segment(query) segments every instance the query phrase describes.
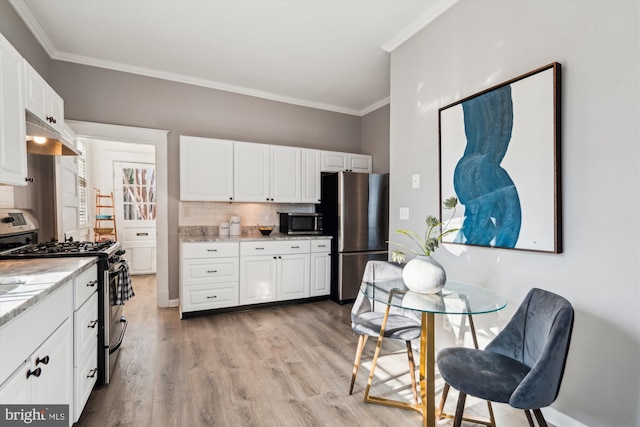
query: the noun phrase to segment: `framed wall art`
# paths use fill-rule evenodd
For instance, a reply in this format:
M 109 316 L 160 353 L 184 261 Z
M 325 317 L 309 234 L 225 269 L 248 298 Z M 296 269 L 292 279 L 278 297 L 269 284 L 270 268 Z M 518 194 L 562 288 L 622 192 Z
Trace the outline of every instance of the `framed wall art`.
M 439 109 L 440 196 L 441 201 L 453 196 L 460 200 L 454 216 L 444 227 L 444 231 L 458 229 L 446 235 L 444 242 L 468 245 L 556 253 L 561 252 L 560 117 L 560 63 L 552 63 Z M 449 217 L 441 211 L 441 218 Z

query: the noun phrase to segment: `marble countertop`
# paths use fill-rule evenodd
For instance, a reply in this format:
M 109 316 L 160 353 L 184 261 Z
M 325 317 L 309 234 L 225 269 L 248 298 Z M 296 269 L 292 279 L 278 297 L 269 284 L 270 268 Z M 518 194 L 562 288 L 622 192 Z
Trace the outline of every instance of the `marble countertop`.
M 328 239 L 332 239 L 332 236 L 326 235 L 292 235 L 277 233 L 273 232 L 268 236 L 263 236 L 259 233 L 242 235 L 240 236 L 222 236 L 215 234 L 210 234 L 196 235 L 192 234 L 188 235 L 180 235 L 179 238 L 180 242 L 232 242 L 255 241 L 261 241 L 298 240 L 307 240 Z
M 75 276 L 85 271 L 98 261 L 98 257 L 70 257 L 66 258 L 59 258 L 4 260 L 0 260 L 0 327 L 48 296 Z

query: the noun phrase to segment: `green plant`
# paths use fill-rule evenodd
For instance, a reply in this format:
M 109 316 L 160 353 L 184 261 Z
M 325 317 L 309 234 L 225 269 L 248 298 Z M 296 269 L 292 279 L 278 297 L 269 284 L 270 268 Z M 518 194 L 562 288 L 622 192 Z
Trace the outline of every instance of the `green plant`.
M 453 229 L 448 229 L 433 237 L 432 234 L 436 228 L 439 228 L 444 224 L 435 217 L 430 215 L 426 217 L 426 230 L 423 237 L 417 233 L 410 230 L 398 229 L 395 233 L 403 234 L 412 239 L 417 245 L 420 250 L 414 250 L 403 244 L 389 241 L 388 243 L 400 246 L 405 248 L 410 252 L 416 255 L 423 255 L 430 256 L 433 251 L 438 247 L 444 236 L 445 236 L 460 229 L 457 228 Z M 456 197 L 450 197 L 443 202 L 443 209 L 453 209 L 453 213 L 447 222 L 445 228 L 447 228 L 449 223 L 455 214 L 455 212 L 458 201 Z M 392 252 L 392 261 L 402 263 L 406 260 L 406 253 L 402 250 L 397 250 Z

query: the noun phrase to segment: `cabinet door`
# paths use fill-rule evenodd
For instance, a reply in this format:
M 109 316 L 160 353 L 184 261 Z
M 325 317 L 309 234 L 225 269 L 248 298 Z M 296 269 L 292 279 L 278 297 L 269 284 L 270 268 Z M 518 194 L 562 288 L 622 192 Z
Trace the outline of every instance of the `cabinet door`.
M 3 404 L 30 404 L 32 399 L 31 394 L 31 379 L 34 377 L 27 378 L 27 374 L 30 370 L 31 367 L 30 360 L 21 364 L 17 371 L 0 386 L 0 402 Z
M 241 257 L 240 262 L 240 305 L 251 304 L 275 301 L 277 296 L 276 288 L 277 272 L 277 256 L 257 256 L 255 257 Z
M 0 183 L 4 184 L 25 186 L 27 174 L 27 158 L 25 138 L 26 134 L 25 119 L 24 88 L 24 60 L 20 55 L 0 33 L 0 163 Z
M 321 156 L 319 150 L 309 149 L 301 149 L 302 161 L 301 184 L 301 203 L 319 203 L 321 200 Z
M 307 254 L 304 255 L 299 254 L 295 255 L 284 255 L 278 256 L 278 285 L 277 300 L 283 300 L 305 298 L 309 298 L 309 270 L 310 256 Z
M 64 127 L 64 102 L 62 98 L 50 87 L 48 87 L 47 98 L 47 113 L 49 118 L 47 121 L 53 128 L 61 134 L 63 134 L 65 130 Z
M 310 295 L 311 297 L 329 295 L 330 291 L 331 260 L 330 253 L 327 252 L 323 253 L 311 253 L 311 270 Z
M 40 376 L 34 379 L 32 383 L 32 395 L 34 404 L 69 404 L 72 413 L 72 402 L 73 380 L 72 368 L 73 360 L 73 352 L 72 321 L 68 317 L 63 324 L 44 342 L 32 356 L 33 369 L 42 368 Z
M 301 201 L 301 149 L 296 147 L 274 146 L 270 146 L 270 201 L 286 203 L 296 203 Z
M 47 94 L 49 86 L 46 82 L 28 62 L 24 61 L 25 71 L 24 69 L 25 83 L 25 106 L 28 111 L 46 123 L 48 123 L 47 118 L 48 107 L 47 102 Z
M 180 136 L 180 201 L 233 201 L 233 141 L 185 136 Z
M 233 172 L 234 200 L 245 202 L 260 202 L 271 201 L 269 179 L 270 181 L 270 173 L 269 169 L 270 157 L 269 145 L 243 142 L 234 142 L 234 167 Z
M 356 154 L 348 154 L 348 161 L 347 170 L 352 172 L 367 173 L 372 173 L 372 157 L 368 155 Z
M 321 151 L 321 172 L 333 172 L 346 171 L 348 168 L 347 159 L 349 154 L 345 153 L 328 151 Z

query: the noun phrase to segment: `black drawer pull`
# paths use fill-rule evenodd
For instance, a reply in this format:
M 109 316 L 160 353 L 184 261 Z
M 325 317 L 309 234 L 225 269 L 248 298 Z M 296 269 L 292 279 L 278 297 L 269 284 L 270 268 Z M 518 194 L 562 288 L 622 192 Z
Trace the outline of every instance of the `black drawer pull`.
M 94 320 L 89 323 L 88 328 L 95 328 L 98 323 L 98 320 Z
M 208 296 L 205 298 L 210 299 L 215 299 L 218 297 L 215 295 L 213 296 Z
M 207 273 L 217 273 L 217 270 L 207 270 Z
M 50 359 L 48 355 L 42 358 L 42 359 L 38 357 L 36 359 L 36 366 L 41 363 L 46 365 L 49 363 Z
M 291 249 L 298 249 L 301 247 L 297 246 L 291 246 Z
M 207 249 L 208 252 L 217 252 L 217 249 Z
M 39 377 L 41 374 L 41 368 L 38 368 L 32 371 L 28 370 L 26 376 L 27 379 L 31 376 Z
M 97 368 L 95 368 L 90 371 L 89 375 L 87 375 L 87 378 L 94 378 L 97 372 Z
M 257 247 L 254 249 L 259 250 L 264 250 L 264 248 L 262 247 Z
M 92 287 L 96 286 L 98 282 L 97 280 L 94 280 L 89 282 L 85 285 L 88 287 Z
M 137 235 L 135 236 L 147 236 L 150 234 L 147 232 L 140 232 L 135 234 Z
M 326 245 L 318 245 L 318 247 L 322 248 L 326 247 Z

